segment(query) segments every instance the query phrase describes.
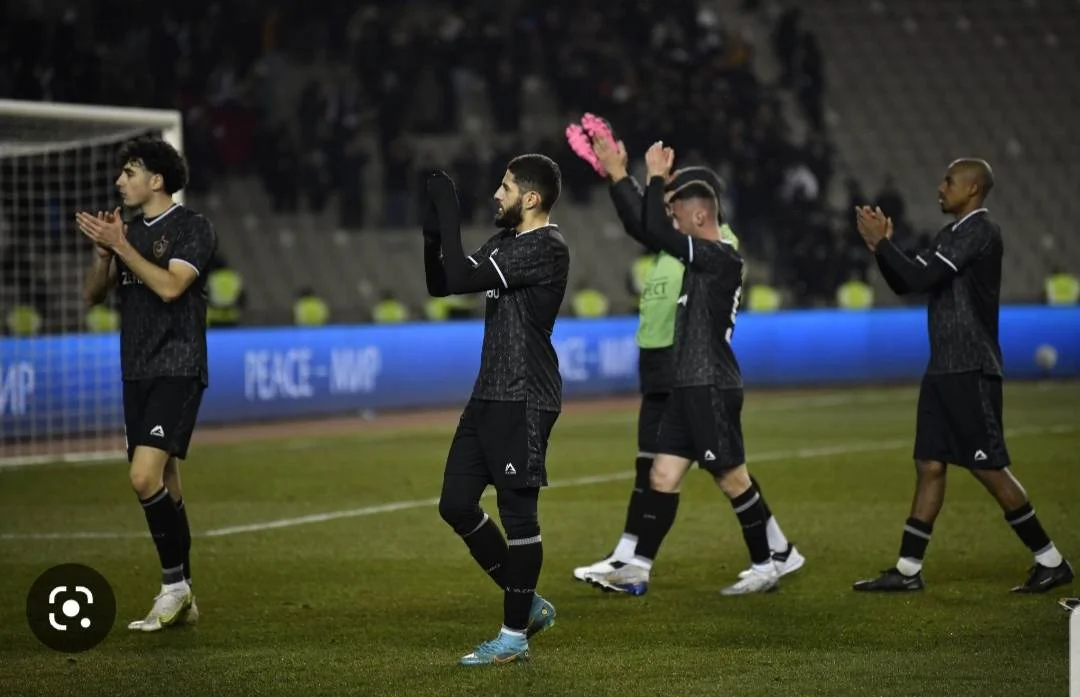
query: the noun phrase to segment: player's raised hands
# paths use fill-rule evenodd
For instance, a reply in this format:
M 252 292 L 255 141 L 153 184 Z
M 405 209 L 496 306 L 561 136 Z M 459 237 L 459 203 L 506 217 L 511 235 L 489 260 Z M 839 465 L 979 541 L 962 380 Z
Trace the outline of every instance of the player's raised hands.
M 893 221 L 883 213 L 879 207 L 873 208 L 866 206 L 856 207 L 856 218 L 857 228 L 867 247 L 873 251 L 882 240 L 891 238 L 893 234 Z
M 433 221 L 437 221 L 441 235 L 446 235 L 450 227 L 458 227 L 460 223 L 460 205 L 456 185 L 451 177 L 443 170 L 433 170 L 429 175 L 426 182 L 426 187 L 429 203 L 434 209 Z
M 458 206 L 458 196 L 456 184 L 446 171 L 435 169 L 429 175 L 426 184 L 427 192 L 432 202 L 439 210 L 447 206 Z
M 116 208 L 113 212 L 103 212 L 99 211 L 97 215 L 81 211 L 76 213 L 76 223 L 81 233 L 94 242 L 98 247 L 98 253 L 105 256 L 126 241 L 127 228 L 123 222 L 120 209 Z M 103 249 L 106 253 L 102 254 Z
M 663 141 L 656 141 L 647 151 L 645 157 L 647 172 L 650 179 L 653 177 L 663 177 L 666 181 L 671 172 L 674 161 L 674 152 L 672 148 L 664 146 Z
M 591 141 L 592 148 L 598 160 L 612 179 L 617 180 L 627 176 L 628 170 L 628 155 L 623 141 L 614 142 L 610 138 L 600 137 L 594 137 Z

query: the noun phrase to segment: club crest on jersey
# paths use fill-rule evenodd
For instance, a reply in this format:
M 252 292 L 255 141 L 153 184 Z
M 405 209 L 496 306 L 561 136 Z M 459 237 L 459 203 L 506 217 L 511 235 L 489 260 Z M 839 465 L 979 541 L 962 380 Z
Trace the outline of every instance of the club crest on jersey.
M 160 259 L 166 252 L 168 245 L 167 239 L 163 236 L 154 242 L 153 245 L 152 250 L 155 257 Z

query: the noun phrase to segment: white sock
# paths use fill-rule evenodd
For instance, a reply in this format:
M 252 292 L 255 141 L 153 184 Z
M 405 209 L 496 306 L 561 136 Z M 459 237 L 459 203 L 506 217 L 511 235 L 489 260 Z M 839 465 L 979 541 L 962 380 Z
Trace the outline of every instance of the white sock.
M 188 583 L 185 581 L 175 582 L 177 583 L 163 584 L 162 587 L 162 592 L 174 592 L 185 591 L 189 589 Z
M 900 557 L 896 565 L 897 570 L 904 576 L 913 576 L 917 574 L 921 571 L 923 565 L 921 560 Z
M 770 516 L 767 522 L 766 529 L 769 547 L 772 552 L 777 553 L 782 553 L 788 551 L 789 543 L 787 539 L 774 516 Z
M 1062 556 L 1053 543 L 1052 543 L 1034 555 L 1036 562 L 1045 567 L 1054 568 L 1062 564 L 1064 560 Z
M 524 639 L 526 635 L 524 631 L 518 630 L 514 630 L 510 629 L 505 626 L 502 626 L 500 632 L 502 634 L 511 637 Z
M 776 568 L 772 561 L 770 561 L 763 564 L 752 564 L 752 569 L 761 575 L 766 576 L 772 576 L 777 574 Z
M 626 563 L 639 567 L 647 572 L 651 571 L 651 569 L 653 562 L 650 560 L 635 556 Z
M 618 561 L 625 563 L 633 559 L 636 549 L 638 538 L 634 535 L 623 533 L 620 538 L 613 554 L 613 558 Z

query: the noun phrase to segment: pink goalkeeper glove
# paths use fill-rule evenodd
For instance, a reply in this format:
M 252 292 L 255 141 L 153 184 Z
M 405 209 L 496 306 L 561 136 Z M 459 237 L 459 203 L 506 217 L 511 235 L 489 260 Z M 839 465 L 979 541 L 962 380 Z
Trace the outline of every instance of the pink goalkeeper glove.
M 592 147 L 592 138 L 606 138 L 614 144 L 615 140 L 611 129 L 606 120 L 587 112 L 583 117 L 580 124 L 574 122 L 566 127 L 566 137 L 573 152 L 584 160 L 603 178 L 609 175 L 599 161 Z

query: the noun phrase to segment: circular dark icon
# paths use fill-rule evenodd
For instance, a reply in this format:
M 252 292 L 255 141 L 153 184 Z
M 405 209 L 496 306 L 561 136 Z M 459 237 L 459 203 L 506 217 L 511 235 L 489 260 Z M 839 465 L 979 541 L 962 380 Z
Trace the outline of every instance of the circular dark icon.
M 106 579 L 92 568 L 78 564 L 63 564 L 49 569 L 39 576 L 30 589 L 26 602 L 26 612 L 30 629 L 43 644 L 57 651 L 76 653 L 91 649 L 103 641 L 113 626 L 116 614 L 116 602 L 114 593 Z

